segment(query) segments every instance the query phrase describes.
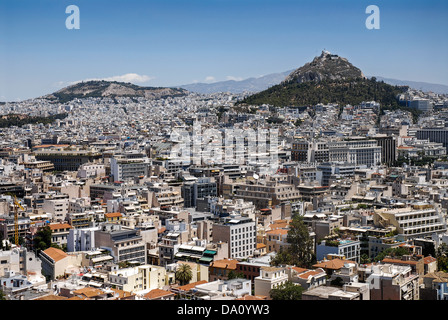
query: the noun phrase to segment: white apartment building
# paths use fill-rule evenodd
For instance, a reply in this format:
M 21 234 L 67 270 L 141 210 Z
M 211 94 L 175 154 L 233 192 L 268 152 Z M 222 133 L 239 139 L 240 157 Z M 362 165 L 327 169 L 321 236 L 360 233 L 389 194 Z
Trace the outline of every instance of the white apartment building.
M 168 186 L 168 183 L 149 183 L 148 186 L 149 192 L 153 192 L 155 200 L 157 201 L 153 201 L 152 205 L 161 207 L 166 206 L 183 206 L 184 200 L 182 197 L 180 187 Z
M 68 212 L 71 213 L 81 213 L 85 211 L 87 209 L 86 208 L 90 207 L 91 201 L 90 197 L 84 197 L 80 198 L 72 199 L 69 201 Z
M 44 212 L 51 214 L 53 220 L 63 222 L 61 221 L 65 221 L 69 206 L 69 199 L 45 199 L 42 208 Z
M 164 286 L 174 282 L 174 275 L 163 267 L 154 265 L 145 264 L 140 266 L 120 269 L 110 272 L 108 281 L 110 285 L 118 289 L 139 294 L 144 294 L 154 289 L 162 289 Z
M 113 223 L 103 223 L 100 228 L 101 229 L 95 231 L 95 243 L 98 248 L 107 249 L 114 258 L 114 262 L 118 263 L 124 261 L 132 261 L 146 264 L 146 244 L 141 237 L 139 230 L 126 228 L 120 225 Z
M 329 254 L 341 255 L 345 257 L 345 259 L 357 262 L 359 263 L 360 259 L 360 240 L 342 239 L 334 241 L 330 242 L 328 240 L 324 240 L 319 244 L 316 245 L 316 259 L 319 261 L 326 259 Z
M 270 291 L 278 286 L 282 285 L 288 281 L 288 275 L 285 268 L 277 267 L 260 267 L 260 276 L 254 278 L 254 295 L 259 296 L 265 296 L 270 297 Z
M 373 166 L 381 163 L 381 157 L 382 149 L 376 140 L 354 139 L 353 140 L 339 141 L 322 141 L 312 140 L 314 141 L 297 140 L 292 143 L 291 154 L 292 161 L 307 162 L 315 162 L 319 163 L 326 162 L 346 162 L 357 165 L 362 165 Z
M 213 241 L 216 242 L 222 241 L 228 243 L 229 258 L 234 259 L 238 258 L 243 259 L 252 256 L 256 248 L 256 222 L 250 218 L 234 215 L 223 218 L 221 222 L 213 225 Z
M 447 230 L 446 224 L 443 217 L 437 208 L 427 203 L 419 203 L 413 205 L 410 207 L 394 209 L 384 209 L 376 210 L 374 216 L 374 224 L 379 225 L 384 227 L 393 226 L 397 229 L 398 233 L 406 239 L 422 238 L 436 234 L 444 234 Z
M 249 280 L 238 278 L 240 279 L 222 280 L 218 279 L 218 280 L 197 285 L 195 288 L 195 295 L 196 299 L 201 300 L 220 300 L 227 299 L 238 298 L 242 297 L 246 295 L 251 295 L 251 281 Z
M 252 202 L 244 201 L 244 199 L 227 199 L 219 197 L 212 197 L 208 199 L 208 210 L 213 214 L 219 216 L 223 216 L 229 214 L 236 214 L 249 217 L 255 217 L 255 206 Z
M 128 158 L 118 156 L 111 158 L 110 164 L 111 166 L 111 173 L 113 176 L 115 181 L 122 181 L 133 178 L 141 176 L 145 176 L 148 174 L 148 170 L 150 163 L 148 158 Z
M 372 265 L 366 268 L 366 281 L 369 285 L 371 300 L 419 300 L 419 276 L 412 273 L 412 268 L 409 266 L 401 266 L 390 264 L 383 264 L 381 265 Z
M 81 178 L 85 178 L 103 176 L 105 175 L 105 168 L 103 164 L 89 163 L 85 163 L 80 166 L 78 170 L 77 177 Z
M 93 227 L 89 228 L 71 228 L 67 237 L 67 252 L 88 251 L 96 249 L 95 242 L 95 234 L 94 236 L 95 231 L 99 230 L 99 227 Z
M 339 161 L 352 163 L 358 165 L 362 165 L 373 166 L 377 165 L 381 163 L 381 154 L 382 150 L 381 146 L 378 146 L 378 142 L 375 140 L 361 140 L 339 141 L 332 141 L 328 142 L 329 154 L 329 162 Z
M 41 270 L 41 260 L 37 257 L 33 251 L 29 251 L 24 247 L 15 247 L 10 250 L 0 250 L 0 277 L 5 277 L 8 271 L 13 271 L 18 274 L 27 274 L 32 272 L 40 274 Z

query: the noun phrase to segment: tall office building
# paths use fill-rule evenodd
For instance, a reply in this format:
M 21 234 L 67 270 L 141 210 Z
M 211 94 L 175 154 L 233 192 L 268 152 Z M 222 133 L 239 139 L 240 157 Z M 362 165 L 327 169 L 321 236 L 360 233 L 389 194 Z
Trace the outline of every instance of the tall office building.
M 378 144 L 381 148 L 381 163 L 386 164 L 392 164 L 397 158 L 397 142 L 395 137 L 393 136 L 389 136 L 385 134 L 379 134 L 372 137 L 372 138 L 376 140 Z
M 239 258 L 243 259 L 253 255 L 256 248 L 256 223 L 250 218 L 239 216 L 231 216 L 222 218 L 221 222 L 213 224 L 213 242 L 227 242 L 228 246 L 229 258 Z
M 215 178 L 209 177 L 199 178 L 195 181 L 191 182 L 186 182 L 181 188 L 181 194 L 184 201 L 184 207 L 195 207 L 197 200 L 209 196 L 213 197 L 217 196 L 217 184 L 214 179 Z
M 362 165 L 373 166 L 377 165 L 381 163 L 381 146 L 378 145 L 376 140 L 354 139 L 353 140 L 343 141 L 332 141 L 328 142 L 329 154 L 329 162 L 339 161 L 352 163 L 358 165 Z
M 433 110 L 433 106 L 429 99 L 414 99 L 409 102 L 410 107 L 424 112 L 432 111 Z
M 304 162 L 327 162 L 329 159 L 329 154 L 328 145 L 326 141 L 313 141 L 297 140 L 292 143 L 291 156 L 291 160 L 295 161 Z
M 423 128 L 417 129 L 416 134 L 417 139 L 421 140 L 428 139 L 432 142 L 444 143 L 443 144 L 443 146 L 448 149 L 448 128 L 444 127 L 445 128 Z
M 122 181 L 128 179 L 130 179 L 141 176 L 146 176 L 148 173 L 148 169 L 150 164 L 149 159 L 145 157 L 139 158 L 132 158 L 117 156 L 112 158 L 111 159 L 111 172 L 115 181 Z

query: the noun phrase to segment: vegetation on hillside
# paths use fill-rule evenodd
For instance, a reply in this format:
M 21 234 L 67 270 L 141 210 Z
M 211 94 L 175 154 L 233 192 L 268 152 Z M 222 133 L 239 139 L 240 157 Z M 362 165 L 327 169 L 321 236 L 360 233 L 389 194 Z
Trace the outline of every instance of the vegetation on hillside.
M 5 128 L 13 126 L 17 126 L 20 127 L 27 124 L 36 124 L 40 123 L 45 124 L 53 123 L 56 119 L 64 119 L 69 115 L 66 113 L 62 113 L 54 115 L 45 117 L 39 116 L 30 116 L 18 114 L 11 114 L 5 115 L 0 118 L 0 128 Z
M 139 86 L 131 83 L 127 83 L 112 81 L 97 80 L 99 81 L 94 81 L 80 82 L 56 92 L 51 95 L 57 99 L 59 103 L 65 103 L 77 98 L 98 98 L 103 97 L 104 92 L 108 89 L 111 84 L 116 84 L 123 88 L 129 89 L 130 94 L 107 94 L 107 97 L 113 98 L 118 97 L 131 97 L 145 96 L 145 92 L 150 91 L 155 91 L 169 89 L 170 94 L 161 95 L 162 98 L 186 95 L 186 90 L 179 88 L 148 87 Z
M 386 108 L 395 109 L 402 107 L 398 104 L 397 95 L 406 91 L 409 87 L 401 86 L 394 86 L 387 84 L 382 81 L 378 81 L 374 78 L 369 79 L 359 78 L 354 79 L 336 80 L 323 80 L 319 82 L 310 81 L 301 83 L 296 82 L 292 80 L 287 82 L 276 85 L 266 90 L 245 98 L 238 103 L 254 105 L 269 104 L 277 107 L 292 106 L 312 106 L 320 103 L 324 104 L 335 103 L 342 105 L 355 105 L 365 101 L 376 101 Z

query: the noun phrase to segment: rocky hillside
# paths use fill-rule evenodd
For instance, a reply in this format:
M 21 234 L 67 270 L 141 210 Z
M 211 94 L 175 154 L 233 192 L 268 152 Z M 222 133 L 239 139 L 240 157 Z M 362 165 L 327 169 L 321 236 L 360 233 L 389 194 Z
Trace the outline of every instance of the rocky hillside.
M 86 82 L 80 82 L 57 91 L 44 97 L 51 100 L 57 100 L 62 103 L 77 98 L 100 97 L 108 97 L 112 98 L 119 97 L 143 97 L 149 99 L 157 99 L 172 96 L 181 96 L 185 95 L 189 92 L 185 89 L 177 88 L 153 87 L 142 87 L 129 83 L 105 81 L 88 81 Z
M 347 59 L 323 50 L 321 55 L 315 58 L 310 62 L 290 73 L 282 83 L 293 82 L 301 83 L 304 82 L 313 81 L 318 82 L 324 80 L 340 80 L 362 78 L 366 78 L 360 69 L 352 65 Z
M 364 101 L 375 101 L 380 102 L 383 107 L 398 107 L 397 95 L 407 90 L 408 87 L 402 86 L 393 86 L 377 80 L 375 78 L 367 79 L 359 68 L 355 67 L 346 59 L 329 53 L 324 51 L 319 57 L 292 72 L 286 77 L 284 81 L 263 91 L 250 96 L 239 102 L 239 104 L 259 105 L 264 104 L 268 104 L 279 107 L 288 106 L 311 106 L 321 103 L 325 104 L 332 103 L 343 105 L 349 104 L 353 105 L 358 104 Z

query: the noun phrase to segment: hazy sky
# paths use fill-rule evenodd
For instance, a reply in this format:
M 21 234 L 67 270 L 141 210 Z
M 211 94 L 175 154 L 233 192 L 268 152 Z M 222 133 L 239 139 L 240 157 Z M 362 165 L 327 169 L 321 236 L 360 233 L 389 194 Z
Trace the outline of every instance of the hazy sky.
M 146 86 L 175 86 L 194 82 L 219 81 L 230 79 L 242 79 L 295 69 L 310 61 L 324 49 L 346 58 L 366 74 L 398 79 L 448 84 L 448 1 L 444 0 L 269 0 L 69 0 L 0 0 L 0 101 L 11 101 L 35 97 L 53 92 L 73 82 L 88 79 L 107 79 L 130 82 Z M 380 8 L 380 30 L 366 29 L 366 7 L 373 4 Z M 80 11 L 80 30 L 68 30 L 65 23 L 68 15 L 65 11 L 68 5 L 77 5 Z

